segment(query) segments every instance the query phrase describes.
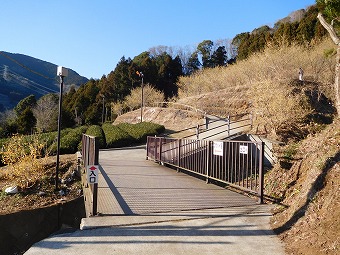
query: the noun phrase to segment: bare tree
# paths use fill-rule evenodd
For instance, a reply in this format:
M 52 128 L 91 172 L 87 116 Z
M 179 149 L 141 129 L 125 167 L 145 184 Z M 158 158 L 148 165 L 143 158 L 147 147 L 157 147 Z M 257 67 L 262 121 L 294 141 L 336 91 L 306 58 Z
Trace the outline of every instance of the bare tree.
M 52 131 L 56 130 L 57 126 L 58 108 L 58 96 L 57 96 L 53 94 L 49 94 L 42 97 L 38 100 L 36 105 L 33 109 L 33 111 L 34 115 L 37 120 L 36 126 L 39 131 Z
M 339 85 L 340 73 L 339 75 L 340 67 L 340 40 L 336 33 L 336 32 L 333 26 L 326 21 L 321 13 L 319 13 L 317 17 L 322 25 L 328 32 L 330 36 L 333 41 L 337 46 L 337 50 L 335 68 L 335 75 L 334 88 L 336 104 L 337 113 L 339 118 L 340 114 L 340 92 Z

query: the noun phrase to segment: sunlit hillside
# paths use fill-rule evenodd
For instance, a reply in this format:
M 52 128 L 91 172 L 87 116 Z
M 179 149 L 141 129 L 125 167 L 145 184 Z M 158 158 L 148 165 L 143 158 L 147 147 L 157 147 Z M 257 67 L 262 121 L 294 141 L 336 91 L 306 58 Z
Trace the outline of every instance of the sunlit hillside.
M 227 67 L 210 69 L 206 69 L 189 77 L 181 77 L 180 82 L 179 97 L 178 102 L 192 105 L 209 113 L 218 115 L 239 114 L 246 112 L 252 112 L 254 117 L 254 126 L 251 132 L 281 142 L 273 148 L 278 160 L 273 168 L 267 172 L 265 179 L 265 193 L 277 204 L 272 221 L 272 227 L 285 242 L 287 254 L 339 254 L 340 249 L 338 235 L 340 231 L 339 213 L 340 137 L 340 123 L 334 105 L 334 93 L 333 89 L 335 58 L 335 48 L 330 39 L 309 47 L 297 46 L 286 47 L 284 44 L 279 47 L 269 46 L 264 52 L 253 55 L 248 59 Z M 299 81 L 298 74 L 300 66 L 304 71 L 304 82 Z
M 326 118 L 330 117 L 334 112 L 327 99 L 333 100 L 334 55 L 335 51 L 333 44 L 329 39 L 321 43 L 309 47 L 299 46 L 269 46 L 264 52 L 255 54 L 248 59 L 226 67 L 206 69 L 188 77 L 181 77 L 178 102 L 189 104 L 209 113 L 223 116 L 239 114 L 246 112 L 253 112 L 255 131 L 271 135 L 288 125 L 299 122 L 306 121 L 305 117 L 321 113 Z M 304 84 L 299 83 L 298 74 L 300 66 L 304 71 Z

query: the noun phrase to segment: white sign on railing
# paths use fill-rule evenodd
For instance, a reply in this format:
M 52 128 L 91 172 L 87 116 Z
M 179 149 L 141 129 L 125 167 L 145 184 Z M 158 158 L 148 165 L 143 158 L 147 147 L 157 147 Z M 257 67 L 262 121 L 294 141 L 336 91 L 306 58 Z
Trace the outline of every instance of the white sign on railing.
M 98 182 L 98 165 L 89 165 L 87 168 L 87 179 L 89 184 L 99 183 Z
M 248 154 L 248 146 L 246 145 L 240 145 L 240 150 L 239 148 L 240 154 Z
M 223 156 L 223 142 L 220 142 L 214 141 L 213 146 L 213 155 L 222 156 Z

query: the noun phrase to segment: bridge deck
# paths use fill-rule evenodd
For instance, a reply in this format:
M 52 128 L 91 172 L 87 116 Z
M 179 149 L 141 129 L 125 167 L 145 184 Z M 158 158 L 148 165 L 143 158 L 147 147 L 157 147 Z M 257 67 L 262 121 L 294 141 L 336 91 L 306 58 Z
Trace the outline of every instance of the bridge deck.
M 207 184 L 203 181 L 160 165 L 145 159 L 146 153 L 145 148 L 134 148 L 130 149 L 126 149 L 106 150 L 100 151 L 99 160 L 102 167 L 98 187 L 98 212 L 103 215 L 144 215 L 154 213 L 158 213 L 217 208 L 256 205 L 256 200 L 211 184 Z

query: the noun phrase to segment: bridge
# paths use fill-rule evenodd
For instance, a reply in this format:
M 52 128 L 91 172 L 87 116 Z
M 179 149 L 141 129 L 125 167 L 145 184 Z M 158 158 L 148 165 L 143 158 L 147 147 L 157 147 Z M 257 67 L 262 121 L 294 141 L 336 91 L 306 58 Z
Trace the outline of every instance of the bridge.
M 207 184 L 205 180 L 198 179 L 186 174 L 145 159 L 147 152 L 145 146 L 127 149 L 117 149 L 100 151 L 99 160 L 101 166 L 100 171 L 98 187 L 98 213 L 101 215 L 145 215 L 153 213 L 165 213 L 173 212 L 177 213 L 183 211 L 206 209 L 243 206 L 251 206 L 257 204 L 257 200 L 212 184 Z
M 270 205 L 260 204 L 256 195 L 252 197 L 226 189 L 224 186 L 240 179 L 247 179 L 245 175 L 239 174 L 233 175 L 232 179 L 221 180 L 225 185 L 215 185 L 216 178 L 214 166 L 223 166 L 223 162 L 215 161 L 221 156 L 213 154 L 210 140 L 205 144 L 198 144 L 182 141 L 184 146 L 178 146 L 179 141 L 165 138 L 150 137 L 147 146 L 105 150 L 100 151 L 97 159 L 85 156 L 84 161 L 99 163 L 98 183 L 89 185 L 88 188 L 84 188 L 86 200 L 88 217 L 82 219 L 81 230 L 52 236 L 36 244 L 24 254 L 30 255 L 47 253 L 51 255 L 63 253 L 68 254 L 147 254 L 151 255 L 166 254 L 237 254 L 241 255 L 250 254 L 268 254 L 284 255 L 283 245 L 269 227 Z M 191 167 L 201 165 L 194 158 L 212 154 L 216 159 L 204 163 L 209 165 L 207 173 L 201 174 Z M 96 186 L 97 197 L 95 215 L 92 210 L 94 202 L 88 192 Z M 249 176 L 248 180 L 244 182 L 245 189 L 251 190 L 259 185 L 252 182 L 253 176 Z M 230 156 L 228 151 L 232 147 L 240 149 L 237 145 L 223 146 L 223 153 Z M 234 161 L 235 166 L 239 167 L 244 160 Z M 249 154 L 253 153 L 254 147 L 248 146 Z M 252 157 L 243 156 L 249 164 Z M 224 172 L 228 177 L 228 166 Z M 87 140 L 84 144 L 92 145 Z M 204 153 L 204 148 L 209 150 Z

